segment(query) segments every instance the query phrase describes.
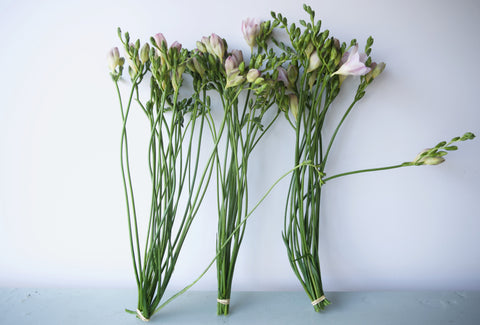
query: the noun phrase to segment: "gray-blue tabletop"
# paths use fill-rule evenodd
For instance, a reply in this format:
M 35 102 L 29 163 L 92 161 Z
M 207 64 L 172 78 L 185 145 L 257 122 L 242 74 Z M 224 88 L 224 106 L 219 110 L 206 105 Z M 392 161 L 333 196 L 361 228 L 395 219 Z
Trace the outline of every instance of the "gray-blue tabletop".
M 475 291 L 437 292 L 327 292 L 326 296 L 332 303 L 325 311 L 318 313 L 314 311 L 304 292 L 233 292 L 231 299 L 230 316 L 216 316 L 216 292 L 188 291 L 173 301 L 149 320 L 151 324 L 294 324 L 383 324 L 436 324 L 480 324 L 480 292 Z M 125 308 L 135 309 L 136 293 L 133 289 L 20 289 L 0 288 L 0 325 L 41 324 L 139 324 L 144 323 L 133 315 L 124 312 Z

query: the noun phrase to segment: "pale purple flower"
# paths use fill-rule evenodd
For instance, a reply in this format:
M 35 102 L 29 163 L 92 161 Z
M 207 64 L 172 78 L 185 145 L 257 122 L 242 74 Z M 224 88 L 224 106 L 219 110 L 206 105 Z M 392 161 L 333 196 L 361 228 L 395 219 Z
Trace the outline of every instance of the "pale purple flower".
M 175 49 L 179 51 L 177 52 L 180 52 L 182 48 L 182 44 L 178 43 L 180 42 L 175 41 L 170 47 L 170 49 Z
M 234 70 L 238 70 L 238 66 L 237 59 L 232 55 L 230 56 L 228 56 L 226 60 L 224 65 L 227 76 L 231 74 Z
M 157 34 L 153 36 L 155 42 L 158 48 L 162 49 L 162 43 L 165 43 L 165 47 L 167 47 L 167 42 L 163 34 L 161 33 L 157 33 Z
M 278 67 L 277 69 L 278 73 L 278 77 L 277 80 L 283 82 L 283 83 L 287 89 L 290 85 L 287 74 L 287 71 L 282 67 Z
M 371 69 L 365 66 L 366 56 L 365 54 L 358 54 L 358 45 L 355 45 L 350 52 L 347 52 L 343 55 L 342 60 L 343 64 L 341 66 L 333 75 L 337 74 L 346 76 L 351 75 L 355 76 L 367 74 Z
M 225 44 L 223 39 L 216 34 L 212 33 L 209 39 L 209 41 L 211 49 L 211 54 L 215 55 L 221 60 L 223 60 L 224 55 L 225 51 Z M 208 47 L 207 45 L 207 49 L 208 51 Z
M 232 56 L 234 56 L 236 60 L 237 64 L 238 67 L 242 61 L 243 63 L 243 54 L 241 50 L 232 50 Z
M 246 18 L 248 19 L 242 21 L 242 31 L 244 38 L 251 49 L 254 45 L 255 47 L 256 42 L 255 38 L 259 35 L 260 31 L 260 20 L 257 18 Z

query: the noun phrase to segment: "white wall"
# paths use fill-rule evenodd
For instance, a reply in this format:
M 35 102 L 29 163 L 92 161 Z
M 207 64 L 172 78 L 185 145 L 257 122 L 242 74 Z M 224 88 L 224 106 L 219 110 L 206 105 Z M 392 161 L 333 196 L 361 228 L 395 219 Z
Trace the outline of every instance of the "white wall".
M 128 245 L 126 220 L 119 165 L 120 115 L 105 59 L 108 49 L 118 45 L 116 26 L 143 40 L 158 32 L 163 32 L 169 41 L 178 40 L 191 49 L 201 36 L 215 32 L 226 38 L 231 48 L 247 49 L 240 32 L 240 21 L 248 16 L 269 19 L 271 9 L 282 13 L 293 21 L 304 18 L 301 1 L 124 1 L 4 1 L 0 2 L 1 49 L 0 162 L 0 286 L 47 286 L 132 287 L 134 283 Z M 478 101 L 480 67 L 478 63 L 480 19 L 480 6 L 476 0 L 442 1 L 427 0 L 419 1 L 344 0 L 310 2 L 324 26 L 343 41 L 357 38 L 362 45 L 369 35 L 375 36 L 373 57 L 387 63 L 387 70 L 376 80 L 343 127 L 331 157 L 330 174 L 355 169 L 394 164 L 412 159 L 422 149 L 470 130 L 479 135 L 480 111 Z M 480 214 L 479 209 L 480 147 L 477 140 L 465 143 L 440 166 L 413 168 L 353 176 L 329 183 L 325 188 L 321 237 L 321 256 L 325 288 L 331 290 L 419 289 L 480 289 Z M 281 238 L 286 181 L 275 190 L 250 220 L 236 271 L 235 290 L 299 290 L 300 286 L 290 270 Z M 193 226 L 171 285 L 172 289 L 183 287 L 200 273 L 214 255 L 216 221 L 213 197 L 208 197 L 206 206 Z M 291 167 L 292 130 L 281 121 L 257 149 L 251 169 L 252 203 L 280 175 Z M 355 82 L 353 78 L 346 83 L 330 121 L 334 122 L 349 101 Z M 213 269 L 194 289 L 216 290 L 215 273 Z M 146 151 L 138 147 L 139 157 Z

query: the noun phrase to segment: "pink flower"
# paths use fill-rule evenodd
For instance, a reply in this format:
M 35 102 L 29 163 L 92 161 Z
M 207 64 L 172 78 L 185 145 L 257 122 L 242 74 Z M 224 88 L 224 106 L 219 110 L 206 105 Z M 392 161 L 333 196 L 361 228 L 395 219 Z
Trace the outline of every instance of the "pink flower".
M 244 38 L 251 49 L 256 43 L 255 38 L 259 35 L 260 31 L 260 20 L 257 18 L 246 18 L 248 19 L 242 21 L 242 31 Z
M 230 56 L 228 56 L 226 60 L 224 65 L 227 76 L 231 74 L 232 72 L 238 68 L 238 66 L 237 59 L 232 55 Z
M 170 49 L 175 49 L 179 51 L 177 52 L 180 52 L 182 48 L 182 46 L 179 42 L 175 41 L 170 47 Z
M 163 34 L 161 33 L 159 33 L 153 36 L 153 37 L 158 48 L 162 49 L 162 44 L 165 43 L 165 47 L 167 47 L 167 42 Z
M 341 66 L 333 75 L 337 74 L 346 76 L 351 75 L 355 76 L 367 74 L 371 69 L 365 66 L 366 56 L 365 54 L 358 54 L 358 45 L 355 45 L 350 52 L 346 52 L 343 56 L 342 59 L 343 64 Z
M 216 34 L 212 33 L 209 39 L 209 41 L 212 53 L 211 54 L 215 55 L 221 60 L 223 60 L 223 58 L 225 51 L 225 44 L 223 39 Z M 207 49 L 208 51 L 208 47 L 207 45 Z
M 278 77 L 277 80 L 283 82 L 286 88 L 289 88 L 290 84 L 288 79 L 287 72 L 283 67 L 278 67 L 277 69 L 278 73 Z

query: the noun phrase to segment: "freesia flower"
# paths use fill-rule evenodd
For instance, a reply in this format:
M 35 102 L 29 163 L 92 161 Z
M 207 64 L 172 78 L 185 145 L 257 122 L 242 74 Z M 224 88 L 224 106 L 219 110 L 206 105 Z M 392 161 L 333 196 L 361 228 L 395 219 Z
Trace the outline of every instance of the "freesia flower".
M 309 72 L 313 71 L 319 67 L 321 63 L 320 59 L 316 50 L 314 50 L 309 59 L 309 66 L 307 70 L 307 72 Z
M 278 67 L 277 69 L 278 73 L 278 77 L 277 80 L 283 82 L 286 88 L 289 88 L 290 83 L 289 82 L 287 74 L 287 71 L 282 67 Z
M 244 38 L 251 49 L 255 46 L 256 42 L 255 38 L 259 35 L 260 31 L 260 20 L 257 18 L 246 18 L 248 19 L 242 21 L 242 31 Z
M 367 83 L 374 79 L 379 75 L 382 73 L 385 68 L 386 64 L 383 62 L 377 64 L 375 62 L 370 65 L 371 70 L 366 76 Z
M 146 63 L 149 59 L 149 57 L 150 47 L 148 43 L 145 43 L 143 47 L 141 48 L 140 53 L 140 60 L 142 63 Z
M 257 69 L 250 69 L 247 74 L 246 78 L 248 82 L 252 83 L 256 81 L 260 76 L 261 74 L 259 70 Z
M 177 52 L 180 52 L 182 48 L 182 44 L 178 43 L 180 42 L 175 41 L 170 47 L 170 49 L 175 49 L 179 51 Z
M 164 43 L 166 48 L 167 46 L 167 42 L 163 34 L 161 33 L 157 33 L 157 34 L 153 36 L 155 42 L 158 48 L 162 48 L 162 44 Z
M 230 56 L 225 60 L 225 64 L 224 65 L 227 76 L 231 74 L 233 70 L 237 69 L 238 67 L 237 61 L 235 57 L 234 56 Z
M 371 69 L 365 66 L 365 62 L 366 58 L 365 54 L 358 54 L 358 45 L 355 45 L 350 52 L 345 53 L 342 59 L 343 64 L 341 66 L 337 71 L 332 74 L 334 75 L 336 74 L 346 76 L 351 75 L 355 76 L 367 74 Z
M 298 111 L 298 105 L 299 105 L 298 101 L 298 97 L 294 94 L 289 94 L 289 106 L 292 113 L 295 119 L 297 119 Z
M 221 60 L 223 60 L 223 58 L 225 51 L 225 44 L 223 39 L 221 38 L 216 34 L 212 33 L 209 39 L 209 41 L 211 49 L 211 54 L 215 55 Z M 207 49 L 208 51 L 208 46 Z
M 114 47 L 108 52 L 107 59 L 108 65 L 111 71 L 114 72 L 117 66 L 123 66 L 124 62 L 124 58 L 120 58 L 118 47 Z

